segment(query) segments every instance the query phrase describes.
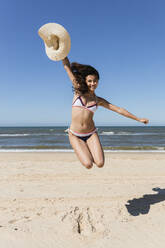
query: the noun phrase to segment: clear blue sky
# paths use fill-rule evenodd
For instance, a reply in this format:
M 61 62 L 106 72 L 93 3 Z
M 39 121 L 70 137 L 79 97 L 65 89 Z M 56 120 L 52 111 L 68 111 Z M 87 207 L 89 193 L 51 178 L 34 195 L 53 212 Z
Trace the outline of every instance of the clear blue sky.
M 38 29 L 43 25 L 50 22 L 55 22 L 64 26 L 71 35 L 71 50 L 68 56 L 70 60 L 94 66 L 100 72 L 100 81 L 96 94 L 140 117 L 150 118 L 150 125 L 165 125 L 165 40 L 165 0 L 104 0 L 100 1 L 90 0 L 79 1 L 75 0 L 58 1 L 54 0 L 30 0 L 26 1 L 18 0 L 2 0 L 0 7 L 0 27 L 1 31 L 0 50 L 0 126 L 59 125 L 69 125 L 71 118 L 71 106 L 73 94 L 70 82 L 60 62 L 54 62 L 48 59 L 44 50 L 44 44 L 38 35 Z M 100 107 L 94 118 L 97 125 L 142 125 L 142 124 Z

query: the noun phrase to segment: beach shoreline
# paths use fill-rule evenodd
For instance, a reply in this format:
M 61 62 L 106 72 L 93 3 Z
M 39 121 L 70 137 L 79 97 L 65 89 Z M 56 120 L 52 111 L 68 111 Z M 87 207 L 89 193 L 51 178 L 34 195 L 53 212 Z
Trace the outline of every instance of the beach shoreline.
M 56 150 L 54 151 L 32 151 L 28 150 L 30 151 L 7 151 L 0 152 L 0 161 L 3 159 L 9 159 L 9 160 L 14 158 L 17 159 L 17 158 L 20 159 L 23 157 L 28 158 L 28 157 L 33 159 L 33 157 L 40 158 L 41 156 L 45 159 L 53 158 L 66 159 L 65 162 L 67 162 L 67 157 L 72 157 L 73 155 L 73 159 L 77 159 L 78 164 L 79 163 L 75 153 L 73 150 L 63 151 Z M 165 152 L 163 151 L 135 151 L 137 150 L 131 151 L 110 151 L 104 150 L 105 156 L 113 158 L 117 156 L 127 157 L 134 158 L 135 155 L 138 155 L 140 159 L 147 155 L 150 156 L 151 160 L 153 158 L 155 158 L 155 156 L 160 156 L 163 158 L 165 158 Z M 58 157 L 53 157 L 56 155 Z

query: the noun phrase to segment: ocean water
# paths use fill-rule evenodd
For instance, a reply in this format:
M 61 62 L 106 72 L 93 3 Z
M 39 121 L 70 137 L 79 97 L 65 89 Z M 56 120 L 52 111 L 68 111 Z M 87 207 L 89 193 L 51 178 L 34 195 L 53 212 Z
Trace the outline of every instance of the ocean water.
M 68 134 L 65 130 L 69 127 L 61 127 L 54 126 L 56 127 L 0 127 L 0 151 L 64 151 L 69 151 L 72 149 L 69 143 Z M 98 126 L 98 133 L 104 150 L 113 151 L 160 151 L 165 152 L 165 126 L 144 126 L 140 127 L 134 126 Z

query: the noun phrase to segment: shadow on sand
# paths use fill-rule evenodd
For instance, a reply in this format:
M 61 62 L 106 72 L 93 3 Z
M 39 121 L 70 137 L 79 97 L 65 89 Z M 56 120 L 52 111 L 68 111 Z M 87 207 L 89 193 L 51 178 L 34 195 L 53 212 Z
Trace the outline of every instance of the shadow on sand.
M 150 209 L 150 205 L 160 202 L 165 200 L 165 189 L 155 188 L 152 189 L 152 190 L 157 192 L 157 194 L 149 194 L 143 195 L 143 197 L 138 199 L 128 200 L 127 203 L 129 203 L 125 205 L 129 213 L 134 216 L 137 216 L 141 214 L 148 214 L 148 213 Z

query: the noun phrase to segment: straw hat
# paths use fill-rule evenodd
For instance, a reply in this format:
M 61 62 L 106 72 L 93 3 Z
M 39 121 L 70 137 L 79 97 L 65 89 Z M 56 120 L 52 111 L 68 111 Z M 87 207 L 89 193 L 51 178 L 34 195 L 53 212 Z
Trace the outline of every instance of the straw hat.
M 70 50 L 71 44 L 71 42 L 69 34 L 63 26 L 59 24 L 55 23 L 50 23 L 43 25 L 38 31 L 39 36 L 42 38 L 45 44 L 45 49 L 46 53 L 49 58 L 50 59 L 56 61 L 64 59 L 68 54 Z

